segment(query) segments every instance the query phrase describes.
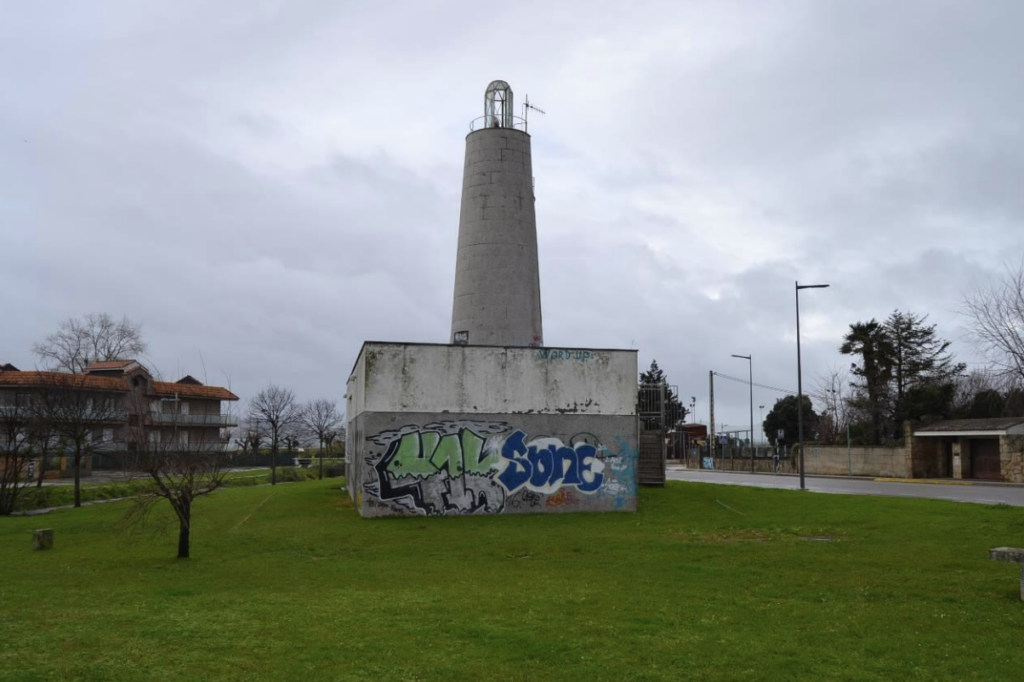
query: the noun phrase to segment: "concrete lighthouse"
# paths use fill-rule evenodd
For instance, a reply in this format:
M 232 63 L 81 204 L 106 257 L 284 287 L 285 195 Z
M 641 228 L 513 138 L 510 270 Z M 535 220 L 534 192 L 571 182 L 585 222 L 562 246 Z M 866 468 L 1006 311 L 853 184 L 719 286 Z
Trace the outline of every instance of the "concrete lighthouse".
M 466 145 L 451 333 L 450 342 L 460 344 L 506 346 L 543 346 L 543 339 L 537 239 L 531 156 L 531 143 L 524 119 L 513 115 L 513 93 L 508 83 L 494 80 L 487 88 L 484 97 L 484 116 L 473 121 Z
M 638 412 L 637 351 L 543 346 L 530 139 L 524 118 L 514 117 L 512 89 L 503 81 L 493 81 L 486 90 L 484 116 L 472 123 L 467 137 L 451 334 L 449 343 L 364 342 L 346 383 L 346 478 L 352 504 L 362 517 L 636 511 L 640 456 L 664 469 L 664 449 L 648 448 L 641 455 Z

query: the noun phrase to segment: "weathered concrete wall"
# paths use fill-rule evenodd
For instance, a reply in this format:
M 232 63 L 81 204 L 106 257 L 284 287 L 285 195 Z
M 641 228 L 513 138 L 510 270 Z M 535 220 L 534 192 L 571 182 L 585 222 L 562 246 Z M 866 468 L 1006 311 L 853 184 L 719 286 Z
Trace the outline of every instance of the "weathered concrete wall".
M 406 412 L 588 414 L 636 415 L 637 357 L 635 351 L 558 348 L 544 349 L 365 342 L 348 385 L 347 413 L 350 419 L 364 412 Z
M 351 423 L 356 449 L 350 460 L 349 491 L 361 516 L 491 514 L 502 513 L 636 511 L 637 420 L 631 416 L 398 413 L 365 413 Z
M 855 447 L 848 450 L 844 447 L 824 447 L 805 444 L 805 458 L 806 474 L 867 476 L 880 477 L 909 477 L 910 473 L 904 448 L 867 447 Z
M 909 467 L 906 452 L 904 448 L 854 447 L 848 452 L 846 447 L 830 447 L 805 444 L 805 466 L 807 475 L 845 475 L 879 477 L 909 477 Z M 750 458 L 738 457 L 717 457 L 714 461 L 715 470 L 750 472 Z M 799 473 L 798 456 L 794 447 L 792 454 L 780 458 L 779 473 Z M 770 459 L 755 459 L 755 472 L 774 472 L 774 464 Z M 689 457 L 686 465 L 691 468 L 698 468 L 698 459 Z
M 751 472 L 751 465 L 749 457 L 744 459 L 734 458 L 724 458 L 718 457 L 713 462 L 715 470 L 745 472 Z M 775 473 L 774 462 L 770 459 L 755 459 L 754 473 Z M 784 458 L 780 460 L 779 473 L 793 473 L 797 471 L 791 460 Z M 685 461 L 688 468 L 696 469 L 700 468 L 700 461 L 694 457 L 688 457 Z
M 452 342 L 458 332 L 467 332 L 469 343 L 508 346 L 543 346 L 542 321 L 530 137 L 524 132 L 508 128 L 486 128 L 467 135 L 452 320 Z
M 362 516 L 431 515 L 587 511 L 632 511 L 636 509 L 638 430 L 636 411 L 637 363 L 635 351 L 575 349 L 570 350 L 373 343 L 367 342 L 348 382 L 348 487 L 357 508 Z

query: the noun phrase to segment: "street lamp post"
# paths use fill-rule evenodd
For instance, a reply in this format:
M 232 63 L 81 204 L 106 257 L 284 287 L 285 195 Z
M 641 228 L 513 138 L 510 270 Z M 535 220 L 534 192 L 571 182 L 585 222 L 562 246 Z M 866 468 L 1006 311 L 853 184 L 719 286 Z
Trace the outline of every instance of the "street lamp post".
M 796 281 L 795 286 L 796 311 L 797 350 L 798 372 L 798 442 L 800 477 L 800 489 L 805 490 L 804 452 L 803 435 L 802 404 L 802 374 L 799 317 L 799 293 L 801 289 L 822 288 L 828 288 L 829 284 L 801 285 Z
M 733 358 L 745 359 L 748 360 L 749 370 L 749 377 L 750 381 L 749 385 L 750 393 L 750 434 L 751 456 L 751 472 L 755 472 L 755 451 L 753 438 L 754 434 L 753 425 L 753 400 L 752 365 L 752 355 L 742 355 L 732 354 Z

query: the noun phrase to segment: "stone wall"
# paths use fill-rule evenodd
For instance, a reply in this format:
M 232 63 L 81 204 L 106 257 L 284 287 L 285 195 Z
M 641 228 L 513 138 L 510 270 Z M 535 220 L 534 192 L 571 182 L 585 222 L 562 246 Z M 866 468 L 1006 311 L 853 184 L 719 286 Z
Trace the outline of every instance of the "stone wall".
M 1009 482 L 1024 483 L 1024 436 L 1010 436 L 1000 436 L 1000 464 L 1002 480 Z

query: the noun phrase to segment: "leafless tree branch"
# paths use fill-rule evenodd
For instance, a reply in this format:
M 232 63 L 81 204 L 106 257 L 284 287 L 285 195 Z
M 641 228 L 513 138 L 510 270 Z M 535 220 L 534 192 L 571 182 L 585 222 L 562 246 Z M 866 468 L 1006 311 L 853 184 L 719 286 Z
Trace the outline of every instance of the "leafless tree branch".
M 319 478 L 323 479 L 323 451 L 325 444 L 329 445 L 334 441 L 335 435 L 341 424 L 342 416 L 339 412 L 336 403 L 325 398 L 308 401 L 302 408 L 301 416 L 304 426 L 318 439 L 319 445 L 318 455 L 319 459 Z
M 976 345 L 1002 374 L 1013 377 L 1018 382 L 1024 380 L 1024 258 L 1015 266 L 1007 265 L 1002 276 L 994 282 L 976 285 L 973 290 L 964 297 L 961 312 L 968 320 L 970 336 Z
M 302 412 L 292 391 L 271 383 L 250 400 L 247 421 L 256 428 L 258 433 L 269 438 L 271 446 L 272 469 L 271 482 L 276 486 L 276 469 L 279 446 L 283 439 L 292 435 L 294 430 L 302 424 Z

